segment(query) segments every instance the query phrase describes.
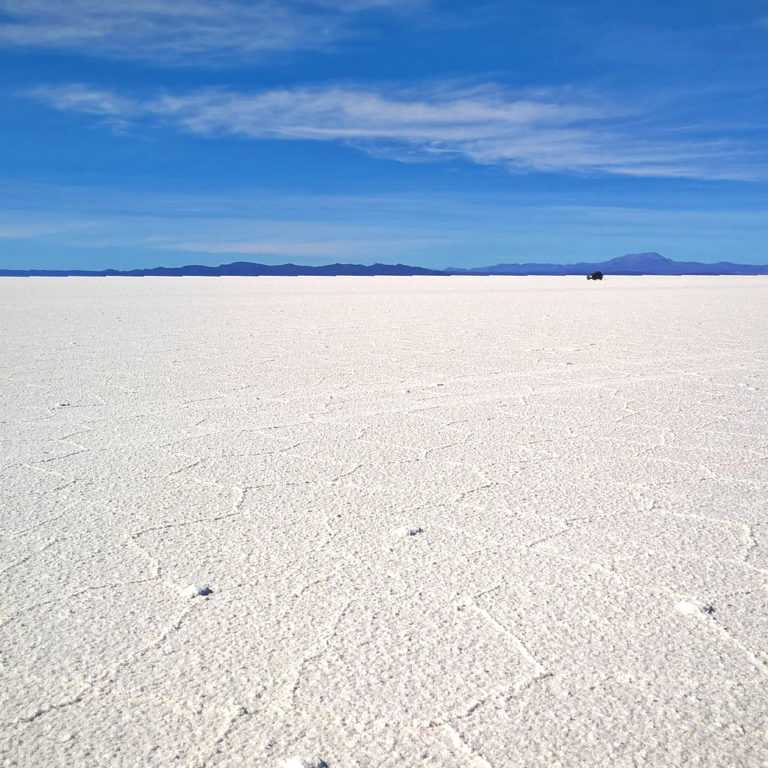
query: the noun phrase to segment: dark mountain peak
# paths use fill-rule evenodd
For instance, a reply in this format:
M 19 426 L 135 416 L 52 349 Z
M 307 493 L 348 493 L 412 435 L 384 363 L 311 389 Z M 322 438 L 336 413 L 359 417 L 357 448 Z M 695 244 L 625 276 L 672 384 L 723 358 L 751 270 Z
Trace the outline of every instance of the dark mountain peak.
M 616 267 L 629 268 L 636 268 L 640 267 L 645 268 L 662 266 L 671 264 L 673 261 L 656 252 L 639 253 L 627 254 L 623 256 L 614 258 L 605 263 Z

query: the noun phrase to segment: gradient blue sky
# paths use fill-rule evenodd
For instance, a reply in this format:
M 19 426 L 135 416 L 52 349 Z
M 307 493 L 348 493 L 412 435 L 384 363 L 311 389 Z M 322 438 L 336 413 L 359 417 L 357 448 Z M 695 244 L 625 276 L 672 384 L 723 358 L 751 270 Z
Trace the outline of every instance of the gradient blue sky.
M 400 262 L 430 266 L 473 266 L 500 262 L 601 260 L 637 250 L 656 250 L 677 260 L 768 262 L 768 0 L 519 2 L 416 0 L 0 0 L 0 64 L 3 73 L 0 157 L 0 267 L 124 267 L 251 260 L 269 263 Z

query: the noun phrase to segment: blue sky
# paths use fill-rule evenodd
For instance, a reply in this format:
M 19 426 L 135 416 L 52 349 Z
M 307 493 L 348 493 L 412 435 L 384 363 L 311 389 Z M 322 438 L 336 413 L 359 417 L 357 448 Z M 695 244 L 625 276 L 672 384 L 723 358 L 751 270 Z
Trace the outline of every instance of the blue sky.
M 640 250 L 656 250 L 677 260 L 768 262 L 768 0 L 619 3 L 604 1 L 558 2 L 406 0 L 0 0 L 1 123 L 0 174 L 0 267 L 124 267 L 251 260 L 269 263 L 398 262 L 430 266 L 475 266 L 501 262 L 598 260 Z

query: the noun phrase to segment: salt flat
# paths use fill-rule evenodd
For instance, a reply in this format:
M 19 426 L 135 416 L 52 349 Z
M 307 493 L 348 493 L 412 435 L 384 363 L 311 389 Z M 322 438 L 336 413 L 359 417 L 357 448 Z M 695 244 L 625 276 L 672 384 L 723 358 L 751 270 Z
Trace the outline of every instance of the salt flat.
M 0 763 L 4 766 L 275 766 L 302 754 L 336 768 L 567 766 L 766 766 L 768 760 L 768 278 L 614 278 L 595 285 L 581 278 L 40 279 L 0 280 Z

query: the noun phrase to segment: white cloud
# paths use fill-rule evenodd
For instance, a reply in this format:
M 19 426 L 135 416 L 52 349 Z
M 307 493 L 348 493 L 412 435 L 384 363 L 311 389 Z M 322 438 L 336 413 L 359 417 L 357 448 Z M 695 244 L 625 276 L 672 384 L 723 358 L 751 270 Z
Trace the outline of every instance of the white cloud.
M 643 117 L 571 91 L 512 94 L 494 86 L 468 87 L 449 83 L 428 88 L 404 90 L 340 86 L 280 89 L 249 93 L 213 89 L 136 99 L 82 85 L 37 88 L 32 97 L 58 110 L 93 114 L 120 126 L 170 125 L 180 131 L 207 137 L 238 136 L 246 138 L 342 142 L 376 155 L 408 162 L 462 158 L 478 164 L 502 166 L 512 171 L 530 170 L 635 176 L 747 180 L 765 177 L 765 161 L 737 142 L 708 135 L 704 129 L 697 134 L 670 130 L 658 114 Z
M 659 198 L 656 208 L 613 207 L 602 204 L 531 204 L 531 196 L 515 184 L 515 194 L 499 196 L 498 189 L 482 197 L 450 194 L 361 196 L 286 196 L 274 190 L 226 191 L 201 196 L 168 194 L 117 187 L 90 188 L 26 185 L 0 179 L 4 207 L 0 214 L 0 236 L 8 246 L 0 250 L 0 266 L 125 267 L 254 260 L 268 263 L 389 262 L 429 265 L 481 265 L 507 261 L 561 261 L 598 260 L 634 251 L 655 250 L 675 259 L 764 263 L 768 214 L 767 210 L 689 209 L 679 207 L 680 199 Z
M 32 91 L 31 96 L 47 103 L 52 107 L 61 111 L 71 111 L 104 117 L 122 118 L 126 119 L 138 114 L 141 110 L 140 104 L 133 100 L 119 96 L 107 90 L 91 88 L 81 84 L 73 84 L 65 86 L 49 88 L 43 87 Z
M 0 224 L 0 240 L 5 239 L 22 240 L 36 238 L 58 232 L 58 230 L 49 226 L 30 227 L 18 226 L 8 226 Z
M 252 240 L 234 241 L 204 240 L 146 241 L 146 245 L 153 245 L 160 250 L 228 256 L 236 255 L 245 256 L 326 257 L 357 257 L 375 252 L 436 245 L 448 240 L 433 237 L 407 238 L 393 238 L 388 233 L 377 239 L 343 239 L 316 241 L 286 241 L 276 240 L 270 241 Z
M 418 4 L 418 0 L 235 0 L 33 0 L 0 0 L 0 45 L 59 49 L 84 54 L 197 65 L 213 61 L 247 57 L 277 51 L 322 49 L 353 33 L 353 16 L 376 9 L 405 9 Z

